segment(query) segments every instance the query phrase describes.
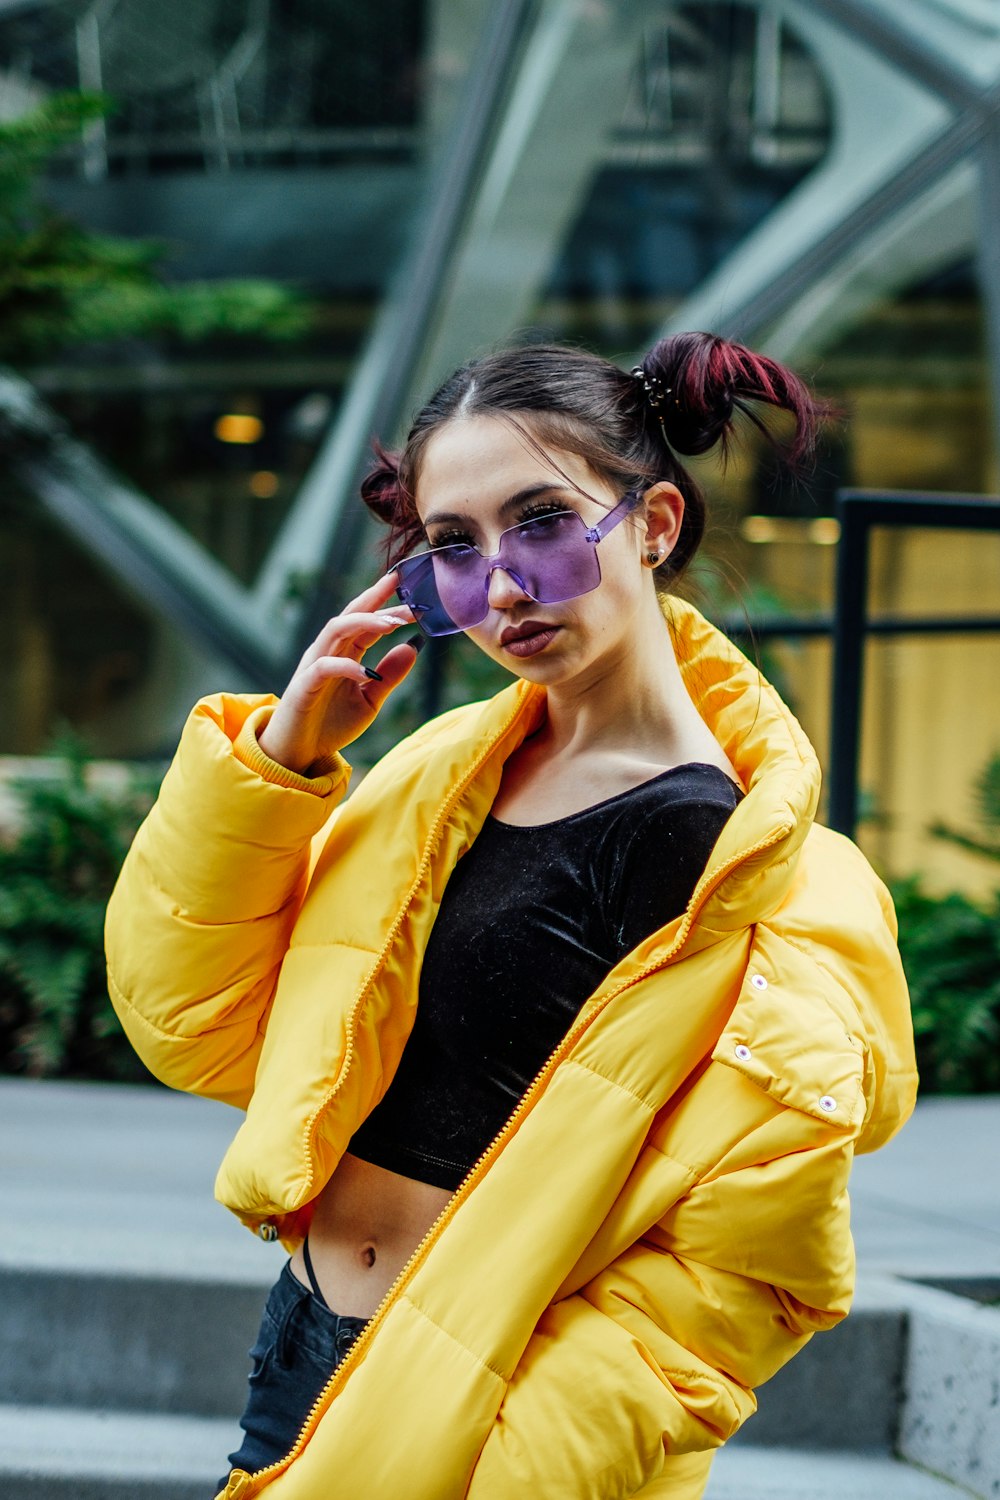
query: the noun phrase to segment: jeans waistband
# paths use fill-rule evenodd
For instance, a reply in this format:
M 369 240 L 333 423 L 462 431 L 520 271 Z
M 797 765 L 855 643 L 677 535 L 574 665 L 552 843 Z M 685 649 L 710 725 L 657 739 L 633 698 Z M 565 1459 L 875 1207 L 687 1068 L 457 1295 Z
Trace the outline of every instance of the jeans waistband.
M 339 1359 L 345 1354 L 369 1320 L 363 1317 L 336 1313 L 321 1302 L 310 1289 L 293 1274 L 290 1261 L 285 1265 L 269 1296 L 264 1317 L 273 1321 L 278 1338 L 280 1359 L 283 1352 L 281 1346 L 288 1332 L 294 1315 L 294 1337 L 321 1358 Z

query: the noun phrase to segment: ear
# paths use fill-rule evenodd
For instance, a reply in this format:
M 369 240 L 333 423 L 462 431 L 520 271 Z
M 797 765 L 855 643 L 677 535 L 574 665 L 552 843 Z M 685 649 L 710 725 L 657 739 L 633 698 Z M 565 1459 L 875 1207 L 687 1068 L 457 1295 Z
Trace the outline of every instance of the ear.
M 644 515 L 646 528 L 643 543 L 644 550 L 662 552 L 664 561 L 677 544 L 683 519 L 685 504 L 682 494 L 674 484 L 662 480 L 651 487 L 644 493 Z

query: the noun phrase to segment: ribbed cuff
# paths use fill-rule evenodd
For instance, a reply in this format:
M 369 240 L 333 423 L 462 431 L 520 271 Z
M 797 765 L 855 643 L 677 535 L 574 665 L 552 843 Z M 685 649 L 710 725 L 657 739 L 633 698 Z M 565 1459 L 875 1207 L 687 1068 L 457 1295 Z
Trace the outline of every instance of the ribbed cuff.
M 274 711 L 274 704 L 266 704 L 254 710 L 247 718 L 233 744 L 234 754 L 243 764 L 270 783 L 324 797 L 344 788 L 351 774 L 350 764 L 338 752 L 317 760 L 310 768 L 312 774 L 308 776 L 293 771 L 272 760 L 260 748 L 258 736 L 268 723 Z

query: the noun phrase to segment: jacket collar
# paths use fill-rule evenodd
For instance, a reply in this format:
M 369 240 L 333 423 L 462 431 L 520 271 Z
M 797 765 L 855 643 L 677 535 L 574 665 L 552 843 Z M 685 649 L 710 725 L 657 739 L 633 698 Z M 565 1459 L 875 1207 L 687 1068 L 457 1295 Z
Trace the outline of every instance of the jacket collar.
M 821 778 L 817 758 L 803 730 L 760 671 L 689 603 L 672 597 L 664 610 L 682 677 L 696 707 L 731 760 L 747 794 L 725 826 L 694 897 L 698 917 L 684 946 L 688 949 L 772 915 L 785 898 L 794 878 L 798 854 L 816 814 Z M 470 844 L 481 826 L 497 793 L 505 760 L 542 721 L 546 694 L 539 686 L 519 682 L 482 704 L 455 717 L 450 743 L 455 774 L 487 753 L 479 773 L 469 785 L 455 810 Z M 672 923 L 663 936 L 677 932 Z

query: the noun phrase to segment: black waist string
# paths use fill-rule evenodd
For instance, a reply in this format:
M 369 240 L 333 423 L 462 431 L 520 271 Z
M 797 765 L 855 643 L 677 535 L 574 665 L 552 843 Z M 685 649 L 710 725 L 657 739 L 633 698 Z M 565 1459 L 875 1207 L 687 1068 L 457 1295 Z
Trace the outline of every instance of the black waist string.
M 308 1236 L 305 1237 L 302 1247 L 304 1264 L 310 1287 L 322 1306 L 330 1310 L 316 1277 L 311 1258 L 308 1242 Z

